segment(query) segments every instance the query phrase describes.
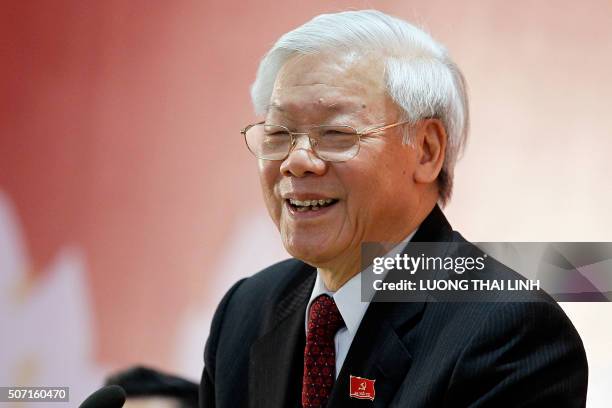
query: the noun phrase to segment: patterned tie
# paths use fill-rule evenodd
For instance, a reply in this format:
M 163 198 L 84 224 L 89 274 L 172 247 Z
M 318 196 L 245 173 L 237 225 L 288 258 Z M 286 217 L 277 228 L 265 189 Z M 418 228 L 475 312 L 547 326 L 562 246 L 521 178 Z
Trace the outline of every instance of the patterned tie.
M 302 393 L 302 407 L 307 408 L 318 408 L 325 407 L 331 392 L 335 376 L 335 346 L 334 339 L 336 332 L 345 325 L 342 317 L 333 299 L 327 295 L 319 295 L 310 306 L 308 327 L 304 357 L 304 369 Z

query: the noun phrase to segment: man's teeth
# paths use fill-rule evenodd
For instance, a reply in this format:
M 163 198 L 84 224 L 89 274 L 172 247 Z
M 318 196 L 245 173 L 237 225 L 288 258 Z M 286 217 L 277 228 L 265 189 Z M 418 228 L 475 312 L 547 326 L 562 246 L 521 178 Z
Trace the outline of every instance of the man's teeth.
M 322 206 L 326 206 L 330 204 L 335 201 L 332 199 L 306 200 L 301 200 L 289 199 L 290 204 L 296 207 L 297 212 L 309 211 L 308 210 L 318 211 Z
M 320 205 L 329 204 L 334 200 L 332 199 L 308 200 L 306 200 L 302 201 L 293 199 L 289 199 L 289 200 L 292 205 L 299 206 L 313 206 Z

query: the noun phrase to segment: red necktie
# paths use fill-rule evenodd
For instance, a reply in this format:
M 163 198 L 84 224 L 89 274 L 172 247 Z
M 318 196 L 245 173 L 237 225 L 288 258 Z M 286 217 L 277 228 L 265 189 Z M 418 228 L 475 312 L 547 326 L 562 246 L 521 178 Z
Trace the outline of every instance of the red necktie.
M 327 295 L 320 295 L 311 303 L 304 355 L 304 369 L 302 393 L 302 407 L 307 408 L 316 408 L 325 407 L 330 396 L 335 376 L 335 346 L 334 339 L 336 332 L 345 325 L 342 317 L 333 299 Z

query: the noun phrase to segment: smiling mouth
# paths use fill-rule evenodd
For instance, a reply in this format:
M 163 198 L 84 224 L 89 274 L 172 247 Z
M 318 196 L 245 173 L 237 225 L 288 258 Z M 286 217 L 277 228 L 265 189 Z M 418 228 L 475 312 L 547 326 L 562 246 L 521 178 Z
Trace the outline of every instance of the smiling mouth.
M 338 199 L 330 199 L 308 200 L 304 200 L 286 199 L 288 206 L 297 212 L 319 211 L 320 209 L 325 208 L 332 206 L 338 202 Z

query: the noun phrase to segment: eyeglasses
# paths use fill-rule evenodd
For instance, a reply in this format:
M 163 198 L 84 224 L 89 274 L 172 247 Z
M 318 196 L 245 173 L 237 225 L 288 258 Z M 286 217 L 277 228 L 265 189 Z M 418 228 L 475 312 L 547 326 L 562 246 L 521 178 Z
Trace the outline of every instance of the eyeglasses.
M 343 125 L 336 126 L 330 125 L 310 127 L 307 132 L 292 132 L 285 126 L 269 124 L 263 122 L 249 125 L 241 131 L 249 150 L 255 157 L 265 160 L 283 160 L 287 158 L 292 150 L 296 146 L 298 136 L 303 135 L 308 136 L 311 148 L 315 155 L 324 161 L 337 162 L 347 161 L 355 157 L 359 151 L 361 137 L 375 133 L 379 133 L 391 128 L 408 123 L 404 121 L 365 130 L 361 132 L 352 127 Z

